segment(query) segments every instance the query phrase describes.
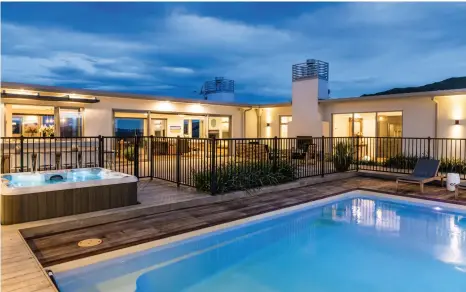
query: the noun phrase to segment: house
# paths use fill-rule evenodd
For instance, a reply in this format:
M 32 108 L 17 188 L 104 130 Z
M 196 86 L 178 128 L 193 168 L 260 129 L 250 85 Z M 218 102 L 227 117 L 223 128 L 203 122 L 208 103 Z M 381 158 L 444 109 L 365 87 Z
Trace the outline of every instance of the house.
M 309 136 L 410 137 L 466 138 L 466 89 L 436 91 L 346 98 L 329 98 L 328 89 L 328 63 L 316 60 L 309 60 L 304 63 L 292 66 L 292 102 L 266 105 L 242 104 L 226 101 L 175 98 L 171 97 L 89 90 L 81 90 L 57 87 L 6 82 L 2 82 L 1 116 L 1 133 L 2 137 L 40 136 L 39 127 L 47 127 L 57 136 L 75 137 L 80 136 L 121 136 L 148 135 L 172 137 L 217 138 L 253 138 Z

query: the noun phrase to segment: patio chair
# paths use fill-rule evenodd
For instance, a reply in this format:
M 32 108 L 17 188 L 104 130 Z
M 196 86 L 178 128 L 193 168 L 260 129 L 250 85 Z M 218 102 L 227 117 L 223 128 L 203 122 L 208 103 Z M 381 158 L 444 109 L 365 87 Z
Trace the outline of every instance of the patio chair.
M 464 183 L 461 183 L 457 185 L 456 184 L 455 191 L 455 198 L 458 198 L 460 188 L 461 189 L 466 190 L 466 182 L 462 182 Z
M 438 171 L 440 164 L 440 160 L 424 159 L 419 159 L 417 162 L 413 172 L 411 175 L 404 177 L 400 177 L 396 179 L 396 192 L 398 192 L 398 186 L 399 182 L 409 183 L 416 184 L 420 184 L 420 192 L 423 193 L 424 191 L 424 184 L 432 181 L 440 179 L 443 186 L 443 177 L 438 175 Z

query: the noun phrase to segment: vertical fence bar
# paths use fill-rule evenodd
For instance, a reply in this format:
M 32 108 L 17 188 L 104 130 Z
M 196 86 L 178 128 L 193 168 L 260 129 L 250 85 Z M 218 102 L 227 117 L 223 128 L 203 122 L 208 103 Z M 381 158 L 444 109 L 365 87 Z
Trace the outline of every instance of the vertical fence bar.
M 24 171 L 23 166 L 24 168 L 24 138 L 22 134 L 20 137 L 20 172 L 22 172 Z
M 139 136 L 136 135 L 134 138 L 134 168 L 133 166 L 134 176 L 136 176 L 138 179 L 139 177 L 139 160 L 140 162 L 139 155 Z M 128 150 L 129 152 L 129 149 Z
M 276 172 L 278 167 L 277 166 L 278 147 L 278 138 L 279 137 L 275 136 L 273 142 L 273 151 L 271 151 L 272 155 L 273 155 L 272 159 L 273 159 L 272 171 L 275 172 Z
M 359 137 L 356 137 L 356 171 L 359 171 L 359 159 L 360 161 L 359 152 L 360 152 L 359 149 Z
M 217 192 L 217 182 L 216 163 L 216 150 L 215 152 L 216 144 L 216 140 L 215 136 L 214 136 L 211 141 L 211 172 L 210 176 L 211 178 L 210 185 L 210 189 L 211 195 L 215 195 Z
M 431 157 L 431 138 L 429 135 L 428 140 L 428 152 L 427 154 L 429 160 Z
M 321 153 L 320 157 L 321 163 L 321 177 L 324 177 L 325 167 L 325 147 L 324 136 L 322 136 L 321 139 Z
M 104 153 L 103 148 L 104 140 L 102 136 L 100 134 L 98 137 L 99 146 L 98 147 L 99 166 L 99 167 L 104 168 Z
M 176 181 L 177 187 L 180 187 L 181 181 L 181 154 L 180 136 L 177 136 L 176 141 L 176 167 L 175 165 L 176 171 Z
M 150 147 L 149 155 L 150 163 L 150 176 L 152 180 L 154 177 L 154 168 L 155 160 L 154 137 L 152 134 L 150 137 L 149 147 Z

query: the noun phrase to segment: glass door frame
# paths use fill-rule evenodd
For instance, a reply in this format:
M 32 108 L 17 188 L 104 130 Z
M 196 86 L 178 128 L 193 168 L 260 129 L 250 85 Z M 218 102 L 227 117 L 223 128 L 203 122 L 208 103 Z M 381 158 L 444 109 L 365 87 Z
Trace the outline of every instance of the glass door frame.
M 282 138 L 284 138 L 282 137 L 282 130 L 281 126 L 284 125 L 288 125 L 289 123 L 290 122 L 284 123 L 282 123 L 281 118 L 284 117 L 291 117 L 292 119 L 292 115 L 279 115 L 279 136 L 277 137 Z M 286 138 L 287 138 L 289 137 L 283 137 Z
M 402 122 L 402 136 L 400 137 L 404 137 L 404 111 L 402 110 L 389 110 L 387 111 L 368 111 L 350 112 L 332 113 L 331 116 L 330 126 L 331 128 L 331 137 L 335 136 L 334 135 L 334 115 L 351 115 L 352 123 L 352 133 L 354 133 L 354 115 L 357 114 L 371 113 L 375 113 L 376 117 L 376 123 L 375 128 L 376 126 L 376 132 L 375 130 L 376 135 L 375 137 L 379 138 L 379 131 L 377 123 L 378 122 L 379 114 L 382 113 L 388 113 L 401 112 Z

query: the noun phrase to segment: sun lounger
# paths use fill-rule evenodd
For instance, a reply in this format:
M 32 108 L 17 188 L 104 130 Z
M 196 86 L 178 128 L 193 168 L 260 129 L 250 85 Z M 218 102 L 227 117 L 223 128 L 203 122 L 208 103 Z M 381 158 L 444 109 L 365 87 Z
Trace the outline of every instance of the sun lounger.
M 440 179 L 443 186 L 443 177 L 438 176 L 438 171 L 440 164 L 440 160 L 424 159 L 419 159 L 416 164 L 415 168 L 412 174 L 408 176 L 402 177 L 397 178 L 396 183 L 396 191 L 398 191 L 398 184 L 401 182 L 405 183 L 420 184 L 420 192 L 423 193 L 424 191 L 424 184 L 432 181 Z

